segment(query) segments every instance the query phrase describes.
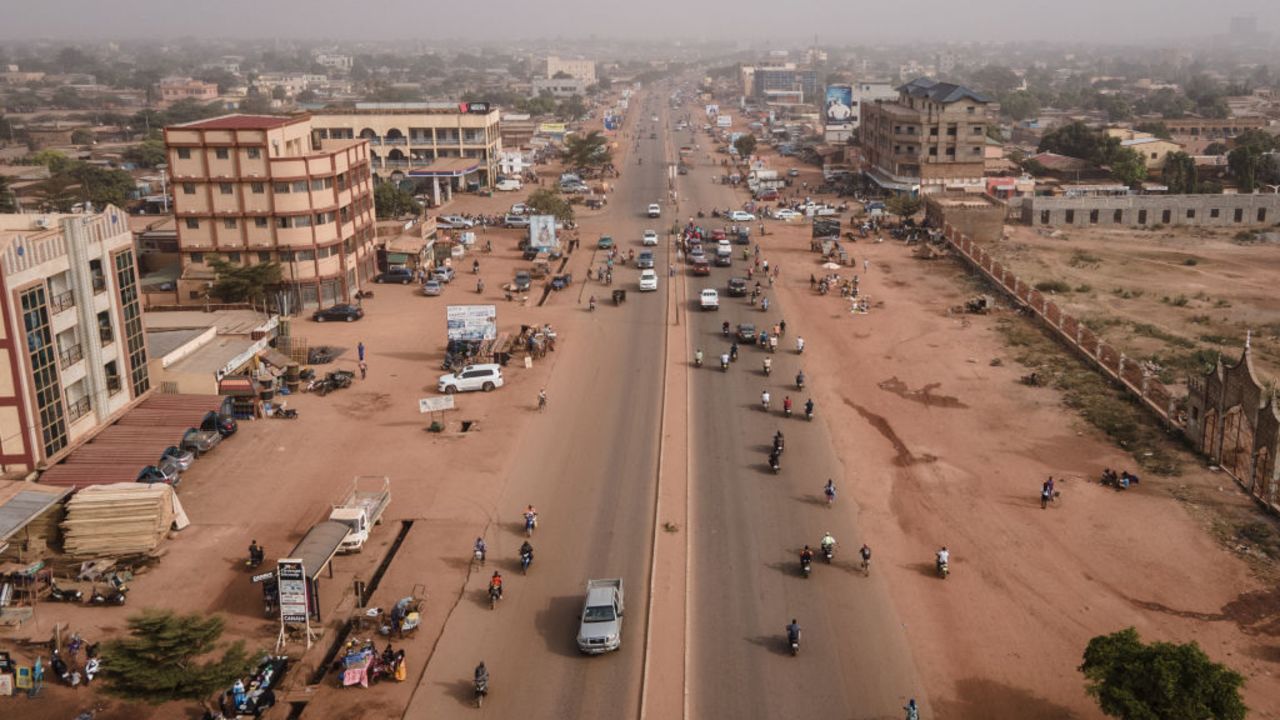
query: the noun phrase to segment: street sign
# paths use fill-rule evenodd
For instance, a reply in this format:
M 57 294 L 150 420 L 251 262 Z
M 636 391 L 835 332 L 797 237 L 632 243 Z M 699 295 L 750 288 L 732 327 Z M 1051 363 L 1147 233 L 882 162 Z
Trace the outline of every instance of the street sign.
M 309 617 L 305 571 L 301 559 L 279 559 L 277 567 L 279 606 L 282 623 L 306 623 Z
M 451 410 L 455 408 L 454 399 L 453 395 L 444 395 L 436 397 L 422 398 L 418 400 L 420 413 L 425 414 L 431 412 L 440 412 L 446 410 Z

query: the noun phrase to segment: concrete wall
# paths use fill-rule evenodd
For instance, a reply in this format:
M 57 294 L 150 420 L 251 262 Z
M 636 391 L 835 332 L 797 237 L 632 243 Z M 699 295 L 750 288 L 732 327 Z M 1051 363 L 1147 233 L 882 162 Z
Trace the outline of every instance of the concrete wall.
M 1061 198 L 1036 197 L 1025 200 L 1022 206 L 1022 222 L 1030 225 L 1051 227 L 1066 226 L 1117 225 L 1135 227 L 1147 227 L 1158 224 L 1172 225 L 1228 227 L 1235 226 L 1245 227 L 1280 223 L 1280 194 L 1257 194 L 1253 195 L 1141 195 L 1110 197 Z

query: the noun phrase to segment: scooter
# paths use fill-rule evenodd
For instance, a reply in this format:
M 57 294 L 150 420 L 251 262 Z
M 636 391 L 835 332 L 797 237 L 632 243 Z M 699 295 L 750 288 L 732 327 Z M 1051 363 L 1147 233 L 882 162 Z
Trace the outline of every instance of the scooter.
M 703 363 L 703 359 L 701 355 L 695 355 L 694 362 L 696 368 L 701 368 Z
M 822 545 L 821 550 L 824 561 L 830 564 L 832 561 L 834 553 L 834 545 Z
M 536 514 L 526 514 L 524 520 L 525 520 L 524 525 L 525 532 L 527 537 L 532 535 L 537 526 L 537 518 Z
M 520 558 L 521 564 L 522 574 L 526 574 L 532 560 L 532 553 L 521 553 Z
M 807 579 L 811 573 L 811 558 L 802 557 L 800 561 L 801 567 L 802 576 Z
M 766 376 L 769 376 L 771 373 L 771 364 L 767 358 L 763 364 L 763 371 Z
M 89 600 L 89 604 L 94 605 L 124 605 L 126 601 L 127 586 L 122 582 L 113 579 L 112 586 L 108 592 L 104 593 L 95 586 L 92 592 Z
M 274 419 L 279 419 L 292 420 L 298 418 L 298 413 L 296 409 L 290 408 L 279 408 L 274 411 L 270 417 Z
M 62 589 L 55 583 L 51 583 L 49 599 L 56 602 L 72 602 L 77 603 L 83 601 L 83 593 L 78 589 Z
M 804 389 L 805 385 L 805 377 L 803 373 L 796 375 L 796 388 L 800 390 Z
M 941 579 L 946 579 L 949 575 L 949 561 L 938 561 L 936 564 L 936 568 L 938 575 Z
M 487 693 L 487 688 L 488 682 L 486 678 L 481 678 L 476 680 L 475 679 L 474 687 L 475 703 L 477 708 L 482 707 L 483 701 Z
M 805 414 L 806 420 L 811 421 L 814 415 L 814 411 L 812 405 L 806 405 Z
M 780 457 L 776 454 L 772 454 L 769 460 L 769 464 L 772 471 L 776 474 L 780 472 Z
M 727 358 L 721 357 L 721 367 L 722 371 L 727 372 L 729 368 L 730 362 Z
M 792 407 L 788 404 L 784 404 L 784 416 L 789 419 L 792 415 Z
M 482 566 L 484 565 L 486 557 L 484 550 L 480 549 L 475 549 L 473 553 L 474 559 Z
M 497 601 L 501 599 L 501 587 L 491 584 L 490 583 L 488 594 L 489 594 L 490 610 L 495 609 Z
M 800 639 L 799 634 L 793 634 L 789 633 L 788 638 L 792 656 L 798 655 L 800 644 Z

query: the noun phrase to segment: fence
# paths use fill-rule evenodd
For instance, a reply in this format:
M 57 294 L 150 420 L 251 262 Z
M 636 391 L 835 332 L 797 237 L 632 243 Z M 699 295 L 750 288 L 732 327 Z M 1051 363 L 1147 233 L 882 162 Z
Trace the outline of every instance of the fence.
M 1055 303 L 1017 277 L 1013 272 L 994 259 L 977 243 L 948 224 L 944 228 L 943 237 L 954 251 L 1018 304 L 1031 312 L 1054 332 L 1060 340 L 1109 378 L 1138 398 L 1140 402 L 1167 424 L 1181 428 L 1183 423 L 1177 412 L 1173 394 L 1138 363 L 1126 357 L 1124 353 L 1102 341 L 1081 322 L 1064 311 Z

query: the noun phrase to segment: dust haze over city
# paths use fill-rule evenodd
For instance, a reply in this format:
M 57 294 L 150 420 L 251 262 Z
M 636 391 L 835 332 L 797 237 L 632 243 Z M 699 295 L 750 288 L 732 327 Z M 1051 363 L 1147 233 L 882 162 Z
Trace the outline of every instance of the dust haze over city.
M 1035 2 L 1004 6 L 816 2 L 486 3 L 54 2 L 0 11 L 0 718 L 91 720 L 405 718 L 1152 718 L 1190 720 L 1280 717 L 1280 403 L 1280 255 L 1280 10 L 1275 3 Z

